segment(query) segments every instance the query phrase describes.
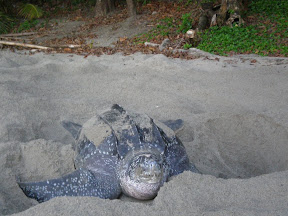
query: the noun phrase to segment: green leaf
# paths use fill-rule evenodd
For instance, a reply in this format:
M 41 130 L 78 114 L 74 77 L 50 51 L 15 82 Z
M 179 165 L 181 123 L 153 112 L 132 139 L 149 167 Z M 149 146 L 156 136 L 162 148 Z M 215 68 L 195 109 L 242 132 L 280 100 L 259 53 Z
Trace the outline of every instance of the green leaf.
M 18 14 L 21 16 L 25 17 L 27 19 L 31 20 L 35 18 L 39 18 L 43 15 L 43 11 L 37 6 L 33 4 L 28 4 L 30 3 L 26 4 L 25 4 L 21 6 Z
M 12 26 L 13 22 L 12 22 L 13 20 L 8 16 L 0 11 L 0 34 L 7 33 L 8 33 L 8 32 Z

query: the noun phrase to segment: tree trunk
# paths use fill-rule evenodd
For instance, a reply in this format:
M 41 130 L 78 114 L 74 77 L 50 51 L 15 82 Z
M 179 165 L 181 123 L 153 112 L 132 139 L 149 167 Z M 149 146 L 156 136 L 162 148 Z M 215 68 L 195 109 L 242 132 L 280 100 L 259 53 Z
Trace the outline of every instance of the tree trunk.
M 109 9 L 109 4 L 107 3 L 111 0 L 96 0 L 95 10 L 96 16 L 104 16 L 108 13 Z
M 96 0 L 95 10 L 96 16 L 103 16 L 107 15 L 107 13 L 114 11 L 115 7 L 115 0 Z M 126 0 L 128 8 L 128 13 L 130 17 L 135 17 L 136 15 L 136 8 L 134 0 Z
M 135 17 L 136 15 L 136 8 L 134 0 L 126 0 L 128 8 L 128 13 L 130 17 Z
M 208 22 L 208 18 L 204 13 L 200 16 L 198 26 L 197 27 L 199 31 L 201 31 L 205 29 L 206 29 Z
M 233 25 L 234 22 L 238 22 L 240 24 L 244 23 L 241 17 L 241 12 L 242 14 L 243 10 L 242 0 L 222 0 L 221 6 L 217 18 L 217 25 L 221 26 L 226 25 L 234 26 Z

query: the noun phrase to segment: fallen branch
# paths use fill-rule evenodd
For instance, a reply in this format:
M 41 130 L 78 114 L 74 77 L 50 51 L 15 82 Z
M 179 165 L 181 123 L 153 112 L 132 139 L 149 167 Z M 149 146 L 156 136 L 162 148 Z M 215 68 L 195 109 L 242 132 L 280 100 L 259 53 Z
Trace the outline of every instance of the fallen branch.
M 149 42 L 145 42 L 144 45 L 146 46 L 157 47 L 161 46 L 158 44 Z
M 27 32 L 23 33 L 19 33 L 7 34 L 1 34 L 0 36 L 3 37 L 12 37 L 25 36 L 37 34 L 37 32 Z
M 49 47 L 54 48 L 69 48 L 73 49 L 74 48 L 79 48 L 82 46 L 80 45 L 49 45 Z
M 0 39 L 8 40 L 15 41 L 13 40 L 18 41 L 16 40 L 21 41 L 27 40 L 31 41 L 33 39 L 26 38 L 26 39 L 14 37 L 2 37 L 0 34 Z
M 42 49 L 46 50 L 51 49 L 53 48 L 41 46 L 31 44 L 21 43 L 6 41 L 0 41 L 0 44 L 15 46 L 27 47 L 31 48 Z

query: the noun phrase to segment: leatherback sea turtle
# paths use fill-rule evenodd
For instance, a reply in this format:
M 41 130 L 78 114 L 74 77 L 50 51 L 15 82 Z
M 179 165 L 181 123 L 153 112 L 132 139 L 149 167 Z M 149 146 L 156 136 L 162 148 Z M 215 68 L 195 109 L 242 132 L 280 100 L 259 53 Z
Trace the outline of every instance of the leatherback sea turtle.
M 184 125 L 182 120 L 171 121 L 165 122 L 170 128 L 159 122 L 155 123 L 151 118 L 144 114 L 138 114 L 124 110 L 121 106 L 115 104 L 107 111 L 98 116 L 93 117 L 82 126 L 71 122 L 62 122 L 62 124 L 73 136 L 76 140 L 75 150 L 76 150 L 75 166 L 76 170 L 70 174 L 60 178 L 40 182 L 18 183 L 20 187 L 27 196 L 35 199 L 39 202 L 43 202 L 58 196 L 95 196 L 107 199 L 117 199 L 122 192 L 127 195 L 142 200 L 154 198 L 162 185 L 167 181 L 169 177 L 179 174 L 186 170 L 198 172 L 194 165 L 190 164 L 185 148 L 173 131 Z

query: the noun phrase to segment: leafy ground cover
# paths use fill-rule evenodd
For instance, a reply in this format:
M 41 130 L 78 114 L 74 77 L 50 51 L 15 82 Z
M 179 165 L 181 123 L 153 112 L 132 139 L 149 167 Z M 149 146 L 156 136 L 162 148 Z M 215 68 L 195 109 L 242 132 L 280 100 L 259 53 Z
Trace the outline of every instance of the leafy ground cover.
M 249 12 L 244 15 L 245 24 L 241 26 L 236 25 L 232 28 L 227 26 L 219 27 L 212 27 L 208 29 L 201 34 L 201 41 L 196 48 L 215 54 L 223 55 L 242 54 L 256 54 L 264 56 L 288 56 L 288 1 L 284 0 L 275 1 L 271 0 L 253 0 L 249 7 Z M 178 34 L 180 32 L 184 33 L 189 29 L 195 27 L 199 14 L 189 12 L 182 15 L 182 17 L 177 16 L 164 18 L 159 21 L 160 24 L 150 32 L 145 34 L 141 37 L 137 37 L 134 41 L 157 41 L 158 38 L 169 37 L 174 41 L 183 36 Z M 192 47 L 193 45 L 186 41 L 182 41 L 181 46 L 183 49 Z
M 205 31 L 202 36 L 202 40 L 198 47 L 198 48 L 208 52 L 223 55 L 238 53 L 243 53 L 248 54 L 252 53 L 261 55 L 280 56 L 288 56 L 288 18 L 288 1 L 282 0 L 276 1 L 258 0 L 254 0 L 250 5 L 249 13 L 245 15 L 246 24 L 243 26 L 235 26 L 232 28 L 225 26 L 220 28 L 216 27 L 213 27 Z

